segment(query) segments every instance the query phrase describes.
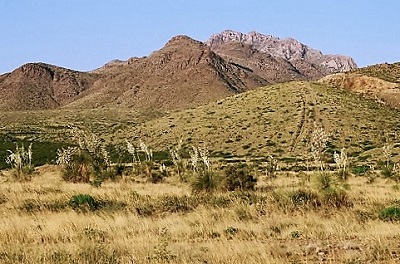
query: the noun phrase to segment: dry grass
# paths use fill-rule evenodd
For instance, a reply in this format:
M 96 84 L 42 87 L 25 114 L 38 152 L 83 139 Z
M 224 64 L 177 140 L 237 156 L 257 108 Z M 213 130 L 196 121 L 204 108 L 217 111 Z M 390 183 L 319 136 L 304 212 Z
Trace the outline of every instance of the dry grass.
M 397 263 L 400 259 L 399 237 L 400 225 L 395 222 L 384 222 L 378 218 L 378 211 L 384 206 L 394 202 L 399 194 L 393 183 L 378 179 L 374 184 L 367 184 L 364 177 L 350 178 L 348 196 L 354 206 L 337 209 L 325 206 L 314 208 L 300 205 L 296 206 L 278 197 L 284 197 L 289 192 L 300 188 L 313 189 L 314 180 L 304 182 L 299 174 L 279 174 L 277 179 L 270 180 L 260 177 L 258 191 L 245 195 L 237 193 L 223 193 L 198 197 L 192 196 L 187 185 L 180 183 L 172 176 L 165 183 L 155 184 L 126 180 L 104 183 L 100 189 L 86 184 L 75 184 L 63 182 L 58 168 L 46 166 L 39 169 L 39 173 L 31 182 L 19 183 L 10 181 L 6 171 L 0 179 L 0 245 L 0 263 L 319 263 L 323 261 L 330 263 Z M 68 203 L 71 196 L 84 192 L 103 202 L 103 207 L 94 211 L 73 209 Z

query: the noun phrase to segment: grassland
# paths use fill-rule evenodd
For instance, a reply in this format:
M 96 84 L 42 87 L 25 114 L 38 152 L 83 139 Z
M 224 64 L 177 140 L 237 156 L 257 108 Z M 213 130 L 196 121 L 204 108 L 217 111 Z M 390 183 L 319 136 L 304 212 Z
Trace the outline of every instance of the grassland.
M 65 110 L 0 113 L 1 127 L 0 159 L 4 160 L 7 151 L 16 142 L 34 143 L 33 156 L 54 164 L 55 148 L 74 144 L 70 133 L 72 126 L 86 129 L 100 136 L 110 147 L 125 146 L 125 138 L 136 144 L 140 137 L 154 150 L 164 153 L 181 139 L 186 150 L 193 146 L 206 147 L 210 152 L 213 166 L 220 175 L 228 163 L 245 163 L 251 166 L 251 174 L 258 178 L 256 190 L 244 192 L 220 190 L 210 194 L 194 194 L 190 189 L 191 176 L 184 182 L 174 172 L 170 161 L 170 175 L 158 184 L 151 183 L 142 175 L 127 175 L 102 183 L 101 187 L 80 183 L 69 183 L 62 180 L 61 168 L 51 165 L 38 167 L 30 182 L 16 182 L 9 170 L 0 171 L 0 263 L 322 263 L 398 263 L 400 259 L 400 213 L 388 218 L 383 213 L 387 207 L 400 208 L 398 183 L 393 179 L 381 177 L 379 170 L 370 170 L 366 173 L 354 172 L 347 181 L 338 181 L 334 175 L 333 188 L 322 189 L 318 184 L 321 173 L 312 170 L 313 165 L 310 150 L 310 138 L 316 127 L 322 127 L 330 135 L 323 160 L 333 168 L 332 154 L 345 146 L 351 167 L 368 166 L 379 168 L 384 160 L 383 149 L 384 144 L 393 144 L 389 158 L 396 163 L 400 157 L 396 132 L 400 129 L 399 111 L 347 91 L 331 88 L 318 83 L 294 82 L 266 87 L 193 109 L 163 115 L 154 110 L 145 114 L 125 109 Z M 277 159 L 281 169 L 276 178 L 266 176 L 265 170 L 270 154 Z M 91 197 L 86 203 L 75 202 L 80 197 Z
M 52 166 L 45 166 L 38 169 L 38 174 L 29 182 L 14 182 L 6 171 L 1 178 L 0 189 L 0 244 L 0 263 L 322 263 L 398 263 L 400 256 L 399 241 L 400 225 L 395 221 L 386 221 L 379 217 L 379 212 L 386 206 L 399 204 L 399 186 L 393 182 L 380 179 L 369 185 L 366 177 L 351 177 L 347 184 L 348 205 L 335 206 L 327 204 L 314 204 L 296 198 L 295 194 L 302 190 L 318 194 L 313 173 L 308 181 L 304 174 L 282 173 L 272 180 L 260 175 L 256 192 L 244 193 L 232 192 L 198 196 L 192 195 L 188 186 L 171 177 L 161 184 L 146 183 L 141 177 L 126 178 L 117 182 L 105 182 L 100 189 L 87 184 L 75 184 L 62 181 L 59 169 Z M 88 194 L 95 198 L 97 206 L 73 206 L 70 201 L 73 195 Z

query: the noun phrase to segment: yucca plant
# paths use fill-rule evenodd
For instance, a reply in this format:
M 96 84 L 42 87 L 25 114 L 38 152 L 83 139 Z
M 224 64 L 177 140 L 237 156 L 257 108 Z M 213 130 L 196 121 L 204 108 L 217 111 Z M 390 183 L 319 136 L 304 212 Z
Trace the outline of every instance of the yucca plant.
M 221 180 L 220 179 L 219 175 L 212 171 L 206 170 L 205 170 L 196 174 L 193 181 L 192 180 L 191 186 L 192 192 L 196 194 L 205 193 L 207 194 L 215 191 L 219 188 Z
M 153 152 L 140 138 L 139 143 L 139 147 L 137 148 L 134 147 L 133 144 L 126 140 L 128 153 L 129 152 L 131 154 L 132 158 L 132 172 L 137 175 L 143 175 L 150 179 L 152 178 L 152 170 L 154 166 L 153 157 Z M 139 153 L 143 154 L 142 157 L 144 154 L 144 159 L 143 162 L 140 158 L 141 155 Z
M 29 180 L 31 175 L 32 174 L 34 170 L 34 166 L 32 164 L 32 143 L 31 143 L 26 151 L 23 144 L 22 143 L 20 147 L 17 143 L 16 146 L 15 151 L 9 150 L 8 149 L 9 154 L 5 160 L 5 162 L 11 166 L 14 170 L 14 175 L 17 179 L 22 180 Z
M 315 122 L 314 125 L 314 129 L 311 135 L 311 153 L 313 157 L 315 162 L 319 165 L 321 171 L 325 170 L 324 169 L 324 164 L 323 160 L 325 149 L 327 145 L 328 140 L 328 136 L 324 129 L 316 124 Z
M 94 134 L 76 129 L 74 129 L 73 132 L 74 138 L 78 146 L 59 149 L 57 152 L 57 157 L 56 164 L 63 166 L 63 179 L 67 181 L 78 182 L 90 182 L 91 176 L 94 176 L 97 185 L 102 182 L 110 169 L 111 163 L 109 154 L 105 147 L 104 143 Z
M 172 162 L 174 165 L 176 172 L 177 173 L 180 180 L 182 181 L 186 181 L 185 177 L 184 176 L 186 171 L 187 165 L 186 161 L 182 158 L 183 155 L 182 138 L 175 147 L 171 148 L 169 148 L 169 152 Z
M 347 179 L 349 174 L 347 170 L 348 161 L 347 154 L 344 147 L 343 149 L 342 147 L 340 154 L 336 153 L 336 150 L 334 153 L 334 160 L 338 169 L 338 173 L 339 177 L 341 180 L 345 180 Z

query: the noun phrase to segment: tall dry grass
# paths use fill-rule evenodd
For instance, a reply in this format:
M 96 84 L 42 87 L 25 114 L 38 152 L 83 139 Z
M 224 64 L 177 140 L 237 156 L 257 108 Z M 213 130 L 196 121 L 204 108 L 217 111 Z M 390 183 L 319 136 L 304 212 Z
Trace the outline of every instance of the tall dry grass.
M 38 169 L 39 173 L 29 182 L 13 182 L 7 172 L 0 178 L 0 263 L 319 263 L 324 261 L 330 263 L 396 263 L 399 259 L 400 225 L 396 222 L 389 222 L 379 219 L 378 212 L 386 205 L 395 203 L 399 193 L 392 182 L 379 179 L 373 184 L 367 184 L 364 177 L 351 178 L 347 181 L 350 187 L 347 193 L 353 205 L 337 208 L 322 205 L 314 206 L 291 199 L 291 194 L 301 189 L 315 194 L 320 199 L 312 180 L 304 183 L 298 174 L 287 175 L 280 172 L 275 179 L 259 178 L 259 186 L 269 187 L 246 193 L 234 192 L 197 196 L 192 195 L 189 185 L 171 177 L 159 184 L 126 180 L 118 182 L 104 182 L 100 189 L 87 184 L 69 183 L 62 180 L 60 171 L 55 167 L 46 166 Z M 69 202 L 73 195 L 88 194 L 100 203 L 95 211 L 72 207 Z

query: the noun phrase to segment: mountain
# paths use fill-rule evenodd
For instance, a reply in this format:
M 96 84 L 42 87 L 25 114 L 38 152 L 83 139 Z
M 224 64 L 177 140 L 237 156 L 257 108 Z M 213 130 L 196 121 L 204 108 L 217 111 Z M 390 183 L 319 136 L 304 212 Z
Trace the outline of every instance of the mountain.
M 342 88 L 356 92 L 357 92 L 382 103 L 390 105 L 391 107 L 400 108 L 400 63 L 391 64 L 385 63 L 370 66 L 343 73 L 334 74 L 326 76 L 320 79 L 319 82 L 327 84 L 331 86 Z
M 27 110 L 65 108 L 72 109 L 125 107 L 144 112 L 149 111 L 164 113 L 173 110 L 192 108 L 258 87 L 279 82 L 298 80 L 307 80 L 322 76 L 329 72 L 342 71 L 356 67 L 352 59 L 339 56 L 325 55 L 292 39 L 284 40 L 256 33 L 243 34 L 230 31 L 225 31 L 211 37 L 206 44 L 183 35 L 174 37 L 166 43 L 164 47 L 146 57 L 139 58 L 133 57 L 126 61 L 114 60 L 91 72 L 79 72 L 43 63 L 29 63 L 11 72 L 0 76 L 0 110 Z
M 59 107 L 73 101 L 80 96 L 85 91 L 89 89 L 96 79 L 96 75 L 92 74 L 74 71 L 59 67 L 43 63 L 28 63 L 18 68 L 12 72 L 0 76 L 0 110 L 19 110 L 50 109 Z
M 151 109 L 168 110 L 189 108 L 220 99 L 230 95 L 268 84 L 268 81 L 255 74 L 249 69 L 228 62 L 215 53 L 211 51 L 209 47 L 203 43 L 192 39 L 186 36 L 175 36 L 161 49 L 144 58 L 132 58 L 125 62 L 114 61 L 93 72 L 100 75 L 88 94 L 72 103 L 66 107 L 83 107 L 90 108 L 102 106 L 110 107 L 116 105 L 141 109 Z
M 338 72 L 342 72 L 357 68 L 356 64 L 352 58 L 340 55 L 325 55 L 320 51 L 312 48 L 292 38 L 282 39 L 269 35 L 265 35 L 255 32 L 251 32 L 246 34 L 229 30 L 220 33 L 212 35 L 206 43 L 210 46 L 212 50 L 231 61 L 241 63 L 250 68 L 261 69 L 261 76 L 265 73 L 276 82 L 291 80 L 308 79 L 316 79 L 331 73 Z M 248 56 L 243 56 L 244 48 L 251 52 L 246 52 Z M 271 75 L 271 68 L 277 75 Z

